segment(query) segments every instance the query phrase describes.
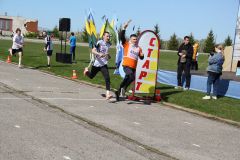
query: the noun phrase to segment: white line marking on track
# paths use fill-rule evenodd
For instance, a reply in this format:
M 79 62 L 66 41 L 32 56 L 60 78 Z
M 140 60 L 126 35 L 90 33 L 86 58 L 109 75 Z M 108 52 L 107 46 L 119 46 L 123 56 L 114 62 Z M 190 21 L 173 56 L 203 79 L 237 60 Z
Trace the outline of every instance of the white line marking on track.
M 191 144 L 194 146 L 200 148 L 200 145 L 195 144 Z
M 140 125 L 140 123 L 138 122 L 132 122 L 136 125 Z
M 67 160 L 71 160 L 71 158 L 67 156 L 63 156 L 64 159 Z
M 20 128 L 20 126 L 18 125 L 13 126 L 16 128 Z

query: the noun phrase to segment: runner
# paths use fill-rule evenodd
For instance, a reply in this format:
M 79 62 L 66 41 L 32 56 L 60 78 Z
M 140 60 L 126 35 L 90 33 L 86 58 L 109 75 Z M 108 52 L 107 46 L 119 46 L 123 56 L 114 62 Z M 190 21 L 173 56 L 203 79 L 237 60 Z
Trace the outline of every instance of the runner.
M 99 71 L 101 71 L 105 80 L 106 86 L 106 99 L 108 100 L 113 97 L 112 96 L 110 93 L 110 78 L 108 68 L 108 60 L 111 58 L 108 52 L 109 49 L 111 45 L 110 42 L 110 36 L 109 32 L 104 32 L 103 36 L 103 40 L 99 40 L 94 48 L 92 50 L 93 55 L 94 53 L 95 59 L 92 66 L 91 71 L 88 71 L 88 68 L 85 68 L 84 73 L 84 75 L 90 77 L 88 78 L 93 79 Z
M 9 49 L 9 52 L 12 57 L 12 55 L 16 55 L 17 52 L 19 57 L 19 62 L 18 67 L 21 68 L 22 68 L 22 63 L 21 65 L 22 60 L 23 52 L 24 39 L 22 35 L 21 36 L 21 31 L 18 27 L 16 30 L 16 34 L 13 37 L 13 44 L 11 49 Z
M 119 101 L 119 95 L 124 96 L 127 88 L 135 79 L 135 74 L 137 65 L 138 57 L 140 57 L 141 61 L 144 57 L 144 53 L 143 55 L 142 50 L 137 44 L 137 36 L 136 34 L 132 34 L 129 41 L 126 40 L 125 35 L 126 29 L 131 21 L 130 19 L 123 27 L 123 29 L 121 33 L 120 34 L 120 39 L 124 48 L 123 67 L 125 74 L 126 74 L 124 80 L 121 82 L 120 87 L 115 93 L 116 97 L 116 100 Z
M 52 37 L 51 37 L 49 32 L 48 32 L 45 38 L 45 44 L 44 51 L 48 52 L 47 53 L 47 67 L 50 69 L 51 58 L 53 50 L 53 48 Z

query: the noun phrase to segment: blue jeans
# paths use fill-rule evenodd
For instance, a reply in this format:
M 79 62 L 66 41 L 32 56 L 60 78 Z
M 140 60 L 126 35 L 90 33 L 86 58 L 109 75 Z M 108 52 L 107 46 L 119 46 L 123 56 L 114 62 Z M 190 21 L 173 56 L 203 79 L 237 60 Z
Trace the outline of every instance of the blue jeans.
M 71 46 L 70 48 L 70 52 L 72 55 L 74 61 L 75 59 L 75 50 L 76 46 Z
M 217 96 L 217 92 L 220 79 L 221 74 L 220 73 L 208 72 L 207 87 L 207 95 L 210 95 L 211 91 L 211 88 L 213 84 L 213 96 Z

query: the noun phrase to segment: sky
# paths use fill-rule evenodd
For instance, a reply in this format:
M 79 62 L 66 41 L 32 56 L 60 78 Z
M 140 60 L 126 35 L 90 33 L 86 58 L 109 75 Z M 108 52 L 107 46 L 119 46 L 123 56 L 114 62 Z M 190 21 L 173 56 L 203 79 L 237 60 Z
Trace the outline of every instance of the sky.
M 232 39 L 234 38 L 238 9 L 239 0 L 123 0 L 119 1 L 111 0 L 70 0 L 66 1 L 54 0 L 0 0 L 0 15 L 4 15 L 6 11 L 9 16 L 20 16 L 32 19 L 38 19 L 40 27 L 51 29 L 58 24 L 59 18 L 65 17 L 67 18 L 71 18 L 71 31 L 81 31 L 84 26 L 85 19 L 87 10 L 90 8 L 93 10 L 95 22 L 98 30 L 99 31 L 103 23 L 101 18 L 104 14 L 110 19 L 117 15 L 119 23 L 123 23 L 132 18 L 132 22 L 129 27 L 128 34 L 137 31 L 133 31 L 133 26 L 140 27 L 142 31 L 148 29 L 153 29 L 154 24 L 159 24 L 161 39 L 168 40 L 173 33 L 176 33 L 178 37 L 182 38 L 186 35 L 188 35 L 192 32 L 195 38 L 200 40 L 206 38 L 208 33 L 212 29 L 216 37 L 216 42 L 223 42 L 226 37 L 230 35 Z

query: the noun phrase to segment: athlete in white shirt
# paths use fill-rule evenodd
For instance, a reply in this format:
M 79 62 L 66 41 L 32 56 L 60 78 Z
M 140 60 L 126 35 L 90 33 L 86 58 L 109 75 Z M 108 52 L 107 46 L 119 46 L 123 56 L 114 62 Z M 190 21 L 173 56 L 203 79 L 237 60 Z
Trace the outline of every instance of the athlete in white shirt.
M 112 96 L 110 93 L 110 78 L 108 68 L 108 61 L 110 58 L 110 56 L 108 52 L 111 45 L 109 41 L 110 41 L 110 34 L 107 32 L 106 31 L 103 35 L 103 40 L 100 40 L 98 41 L 96 46 L 92 49 L 92 53 L 94 54 L 95 58 L 91 71 L 88 71 L 88 68 L 85 68 L 84 73 L 84 75 L 90 77 L 88 78 L 93 79 L 99 71 L 101 71 L 104 77 L 106 85 L 106 98 L 107 100 L 113 97 Z
M 12 55 L 16 55 L 16 53 L 18 53 L 19 59 L 19 63 L 18 67 L 21 68 L 22 68 L 21 62 L 22 62 L 23 51 L 24 39 L 22 35 L 21 34 L 21 30 L 18 28 L 16 29 L 16 33 L 13 37 L 13 41 L 12 48 L 9 50 L 10 52 L 11 57 Z

